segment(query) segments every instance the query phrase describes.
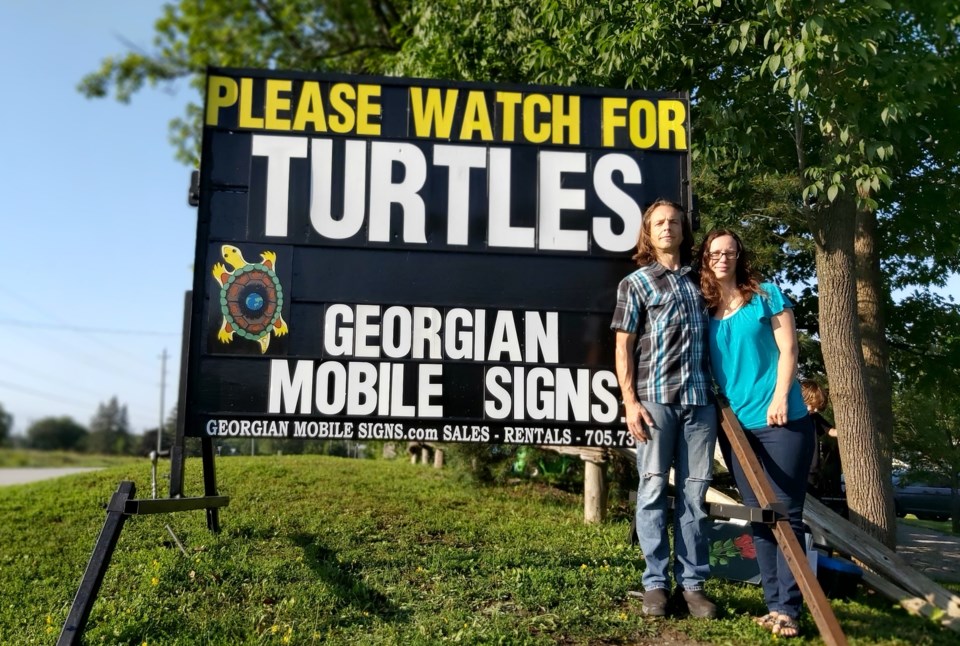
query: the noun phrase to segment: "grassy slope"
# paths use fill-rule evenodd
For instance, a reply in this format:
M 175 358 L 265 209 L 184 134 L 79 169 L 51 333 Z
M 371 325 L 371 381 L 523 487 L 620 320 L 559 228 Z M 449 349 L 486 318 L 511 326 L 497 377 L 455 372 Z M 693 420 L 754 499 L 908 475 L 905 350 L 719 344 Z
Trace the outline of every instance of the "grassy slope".
M 0 468 L 70 467 L 105 467 L 123 464 L 144 463 L 146 458 L 126 456 L 115 456 L 62 451 L 42 451 L 26 449 L 12 449 L 0 448 Z
M 585 527 L 579 497 L 527 486 L 490 489 L 472 487 L 452 473 L 402 462 L 363 461 L 313 456 L 230 458 L 217 461 L 221 491 L 232 499 L 222 514 L 222 534 L 208 533 L 202 512 L 136 517 L 127 522 L 88 625 L 86 644 L 429 644 L 446 642 L 528 644 L 743 643 L 776 643 L 749 622 L 748 615 L 762 612 L 758 588 L 711 581 L 708 589 L 724 608 L 722 620 L 645 620 L 626 591 L 639 589 L 642 561 L 637 550 L 626 544 L 627 520 Z M 0 644 L 51 644 L 59 632 L 104 519 L 102 507 L 122 479 L 134 480 L 142 496 L 149 496 L 149 466 L 139 463 L 37 484 L 0 488 Z M 834 603 L 838 617 L 853 644 L 953 644 L 956 636 L 892 607 L 889 602 L 864 595 L 853 601 Z M 187 463 L 187 493 L 201 492 L 199 460 Z M 806 638 L 793 643 L 820 643 L 809 615 L 801 623 Z M 186 547 L 187 558 L 172 544 L 164 525 L 169 524 Z

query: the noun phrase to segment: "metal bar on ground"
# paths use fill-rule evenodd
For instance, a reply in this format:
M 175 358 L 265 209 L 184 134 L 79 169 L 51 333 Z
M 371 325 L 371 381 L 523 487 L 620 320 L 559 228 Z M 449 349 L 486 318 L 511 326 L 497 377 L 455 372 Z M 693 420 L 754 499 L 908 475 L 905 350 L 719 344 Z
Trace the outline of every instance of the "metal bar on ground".
M 206 497 L 218 497 L 215 472 L 215 451 L 212 438 L 204 436 L 201 440 L 201 455 L 203 468 L 204 492 Z M 220 529 L 219 522 L 219 509 L 216 507 L 206 507 L 207 526 L 209 530 L 214 533 L 219 533 Z
M 125 507 L 125 512 L 129 515 L 140 515 L 219 508 L 229 505 L 229 496 L 212 496 L 207 497 L 163 499 L 144 499 L 128 500 Z
M 135 494 L 135 486 L 133 482 L 123 481 L 113 495 L 107 509 L 107 518 L 96 542 L 92 556 L 88 563 L 76 596 L 57 642 L 57 646 L 74 646 L 80 644 L 84 628 L 110 562 L 124 523 L 128 516 L 125 511 L 126 503 Z
M 772 525 L 780 518 L 786 515 L 784 505 L 778 503 L 765 508 L 758 508 L 741 505 L 714 502 L 707 503 L 708 513 L 711 517 L 742 520 L 750 522 L 757 522 Z

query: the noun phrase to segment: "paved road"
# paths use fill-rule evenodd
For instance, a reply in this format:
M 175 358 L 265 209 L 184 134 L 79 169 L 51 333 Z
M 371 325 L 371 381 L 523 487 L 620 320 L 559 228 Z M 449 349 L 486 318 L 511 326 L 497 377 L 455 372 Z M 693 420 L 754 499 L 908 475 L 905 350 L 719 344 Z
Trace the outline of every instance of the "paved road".
M 26 483 L 55 478 L 68 475 L 90 471 L 99 470 L 96 468 L 0 468 L 0 486 Z
M 897 533 L 897 552 L 916 569 L 932 579 L 943 581 L 960 582 L 960 537 L 899 523 Z

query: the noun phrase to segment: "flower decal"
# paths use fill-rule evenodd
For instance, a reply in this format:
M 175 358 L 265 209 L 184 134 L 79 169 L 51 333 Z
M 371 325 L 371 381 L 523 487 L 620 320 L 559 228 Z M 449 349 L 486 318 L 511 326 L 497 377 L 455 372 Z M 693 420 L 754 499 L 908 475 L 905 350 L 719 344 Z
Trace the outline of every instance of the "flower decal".
M 756 553 L 751 534 L 745 533 L 734 539 L 724 539 L 713 541 L 711 545 L 710 554 L 710 562 L 711 566 L 726 565 L 739 558 L 752 560 L 756 560 Z
M 752 537 L 751 535 L 745 533 L 734 539 L 733 543 L 739 552 L 741 557 L 747 559 L 756 559 L 756 552 Z

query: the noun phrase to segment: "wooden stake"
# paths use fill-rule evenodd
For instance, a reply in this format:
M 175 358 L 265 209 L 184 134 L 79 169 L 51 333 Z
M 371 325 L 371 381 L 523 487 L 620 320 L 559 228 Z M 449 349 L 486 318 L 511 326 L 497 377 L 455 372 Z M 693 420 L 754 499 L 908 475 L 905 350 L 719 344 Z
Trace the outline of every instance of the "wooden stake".
M 605 516 L 606 508 L 606 493 L 607 489 L 606 476 L 606 464 L 588 460 L 584 460 L 584 522 L 588 524 L 602 522 Z

